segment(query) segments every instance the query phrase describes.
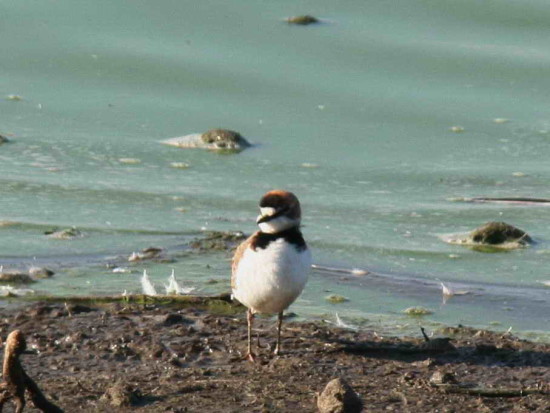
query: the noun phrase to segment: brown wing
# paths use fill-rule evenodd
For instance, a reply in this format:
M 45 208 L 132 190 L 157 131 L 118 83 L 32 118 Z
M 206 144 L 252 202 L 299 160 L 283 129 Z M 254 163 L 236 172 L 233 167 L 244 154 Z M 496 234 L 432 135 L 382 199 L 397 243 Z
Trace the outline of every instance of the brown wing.
M 236 286 L 235 283 L 235 279 L 236 271 L 240 261 L 242 258 L 247 248 L 249 248 L 257 234 L 256 232 L 240 244 L 237 248 L 234 254 L 232 261 L 232 266 L 231 287 L 233 290 Z

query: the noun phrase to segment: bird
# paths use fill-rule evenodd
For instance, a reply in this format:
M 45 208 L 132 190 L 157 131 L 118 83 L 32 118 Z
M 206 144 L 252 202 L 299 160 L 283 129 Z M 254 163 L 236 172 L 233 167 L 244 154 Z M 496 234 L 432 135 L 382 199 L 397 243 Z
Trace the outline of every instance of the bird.
M 259 203 L 260 213 L 256 221 L 259 229 L 237 247 L 232 262 L 231 288 L 233 297 L 247 307 L 248 345 L 245 359 L 254 362 L 256 357 L 252 351 L 251 338 L 254 315 L 258 313 L 263 314 L 278 314 L 277 339 L 274 354 L 278 355 L 281 351 L 281 331 L 284 311 L 293 303 L 302 292 L 307 282 L 311 263 L 311 253 L 300 230 L 301 216 L 301 207 L 298 198 L 291 192 L 283 190 L 271 190 L 263 195 Z

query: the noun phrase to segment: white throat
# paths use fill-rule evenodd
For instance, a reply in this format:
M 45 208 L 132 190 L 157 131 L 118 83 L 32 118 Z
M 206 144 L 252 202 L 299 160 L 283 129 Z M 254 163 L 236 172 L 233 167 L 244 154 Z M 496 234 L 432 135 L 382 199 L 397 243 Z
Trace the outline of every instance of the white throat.
M 289 229 L 293 227 L 297 227 L 301 221 L 294 219 L 292 219 L 282 214 L 281 216 L 266 222 L 259 223 L 258 225 L 261 231 L 262 232 L 272 234 L 278 233 Z

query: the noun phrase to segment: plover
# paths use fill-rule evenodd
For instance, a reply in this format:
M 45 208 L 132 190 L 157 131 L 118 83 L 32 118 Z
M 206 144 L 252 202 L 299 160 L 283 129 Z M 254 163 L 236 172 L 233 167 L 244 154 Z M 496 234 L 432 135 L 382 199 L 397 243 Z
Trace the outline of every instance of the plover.
M 233 259 L 231 285 L 234 297 L 247 307 L 248 343 L 247 359 L 254 361 L 254 355 L 251 348 L 251 335 L 254 313 L 278 314 L 277 339 L 274 355 L 281 351 L 281 330 L 284 310 L 288 308 L 301 293 L 306 283 L 311 263 L 311 255 L 300 230 L 301 210 L 299 200 L 293 193 L 281 190 L 272 190 L 262 197 L 259 204 L 260 214 L 257 219 L 259 230 L 238 246 Z

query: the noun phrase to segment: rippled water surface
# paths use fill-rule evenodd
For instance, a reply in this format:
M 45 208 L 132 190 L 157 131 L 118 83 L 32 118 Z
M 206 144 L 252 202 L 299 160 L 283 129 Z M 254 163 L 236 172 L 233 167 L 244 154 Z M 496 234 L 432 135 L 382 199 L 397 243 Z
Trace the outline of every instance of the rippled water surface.
M 124 256 L 152 245 L 176 250 L 205 229 L 253 232 L 258 200 L 266 190 L 282 187 L 294 191 L 303 202 L 304 233 L 313 251 L 315 264 L 340 269 L 361 268 L 372 272 L 362 276 L 335 271 L 315 270 L 305 293 L 291 309 L 303 316 L 335 320 L 335 312 L 347 323 L 363 324 L 395 334 L 417 332 L 418 325 L 463 324 L 495 328 L 548 339 L 550 310 L 550 206 L 463 202 L 470 197 L 550 197 L 550 45 L 550 3 L 543 1 L 430 1 L 426 0 L 362 1 L 146 1 L 41 1 L 0 2 L 0 132 L 13 142 L 0 146 L 0 262 L 6 269 L 48 264 L 58 270 L 55 277 L 32 285 L 36 291 L 60 294 L 140 292 L 139 274 L 145 267 L 159 288 L 174 268 L 179 281 L 202 292 L 228 291 L 229 255 L 221 253 L 195 254 L 182 250 L 176 263 L 133 265 L 134 274 L 114 274 L 104 266 L 111 257 Z M 529 232 L 537 244 L 525 249 L 501 253 L 482 253 L 442 242 L 441 235 L 464 232 L 493 220 L 505 221 Z M 161 139 L 205 131 L 216 126 L 240 131 L 255 146 L 239 154 L 224 155 L 198 150 L 184 150 L 159 144 Z M 75 225 L 85 236 L 69 241 L 48 239 L 43 232 Z M 284 18 L 306 13 L 319 17 L 321 25 L 289 26 Z M 434 313 L 419 320 L 401 313 L 410 306 L 424 306 Z M 457 291 L 469 291 L 442 302 L 440 281 Z M 350 299 L 342 304 L 329 304 L 324 298 L 335 293 Z M 188 169 L 173 168 L 174 161 L 187 163 Z

